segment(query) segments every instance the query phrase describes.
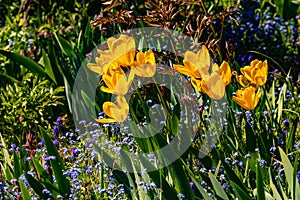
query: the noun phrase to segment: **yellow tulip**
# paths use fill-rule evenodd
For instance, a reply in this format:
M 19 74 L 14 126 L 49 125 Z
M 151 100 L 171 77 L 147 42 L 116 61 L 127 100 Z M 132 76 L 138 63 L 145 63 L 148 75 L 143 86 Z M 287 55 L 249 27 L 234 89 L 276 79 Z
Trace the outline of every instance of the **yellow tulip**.
M 136 60 L 133 64 L 133 69 L 135 74 L 139 76 L 146 77 L 151 77 L 155 74 L 156 70 L 156 65 L 154 53 L 153 54 L 152 50 L 148 50 L 146 53 L 140 52 L 138 52 L 136 56 Z
M 97 50 L 97 52 L 101 55 L 95 59 L 96 63 L 88 63 L 88 65 L 89 69 L 101 75 L 102 75 L 107 68 L 113 63 L 115 62 L 119 64 L 120 66 L 127 67 L 131 66 L 134 60 L 134 58 L 136 50 L 136 46 L 134 38 L 123 34 L 121 34 L 119 38 L 116 38 L 112 37 L 107 40 L 109 50 Z
M 250 66 L 245 66 L 245 67 L 241 69 L 241 73 L 243 74 L 245 78 L 249 80 L 249 81 L 257 86 L 261 86 L 265 84 L 267 79 L 268 71 L 268 64 L 266 59 L 264 62 L 260 61 L 257 58 L 250 63 Z
M 127 93 L 130 86 L 133 80 L 134 76 L 134 72 L 132 71 L 131 70 L 129 74 L 127 79 L 126 75 L 123 70 L 119 67 L 111 67 L 103 74 L 102 79 L 105 83 L 107 87 L 102 86 L 101 89 L 104 92 L 110 93 L 118 95 L 124 95 Z
M 224 96 L 225 92 L 225 87 L 230 83 L 231 79 L 231 71 L 228 63 L 224 61 L 221 65 L 220 68 L 217 64 L 213 64 L 211 72 L 211 74 L 207 74 L 202 76 L 202 79 L 199 79 L 191 78 L 191 83 L 195 90 L 200 91 L 205 93 L 211 98 L 217 100 L 219 100 Z
M 240 90 L 239 89 L 236 93 L 237 96 L 234 96 L 232 99 L 238 104 L 242 107 L 247 110 L 253 110 L 257 105 L 261 95 L 262 91 L 260 89 L 257 93 L 255 92 L 256 88 L 251 86 L 250 87 L 244 88 Z
M 190 51 L 187 51 L 184 56 L 184 61 L 183 59 L 184 66 L 182 65 L 178 65 L 174 64 L 173 66 L 176 70 L 182 74 L 189 76 L 192 78 L 202 78 L 202 74 L 203 75 L 207 74 L 210 67 L 210 56 L 207 48 L 203 45 L 201 49 L 196 54 Z
M 221 99 L 224 95 L 225 91 L 225 87 L 230 83 L 231 79 L 231 71 L 230 67 L 228 63 L 224 61 L 219 68 L 218 64 L 213 64 L 210 71 L 211 64 L 210 60 L 210 56 L 207 48 L 203 45 L 201 50 L 196 54 L 190 51 L 187 51 L 184 56 L 184 60 L 183 61 L 184 65 L 172 65 L 180 73 L 191 77 L 191 83 L 195 90 L 200 91 L 205 93 L 212 98 L 217 100 Z
M 97 119 L 95 120 L 101 123 L 106 123 L 119 122 L 123 122 L 127 118 L 129 111 L 129 106 L 124 96 L 117 96 L 117 104 L 110 102 L 105 102 L 103 105 L 103 110 L 106 115 L 110 117 L 110 118 Z

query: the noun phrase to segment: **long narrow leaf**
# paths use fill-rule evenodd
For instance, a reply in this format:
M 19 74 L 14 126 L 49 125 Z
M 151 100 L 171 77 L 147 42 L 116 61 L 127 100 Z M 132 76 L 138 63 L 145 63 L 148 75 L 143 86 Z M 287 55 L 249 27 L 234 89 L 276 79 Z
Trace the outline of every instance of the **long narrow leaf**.
M 31 197 L 28 190 L 26 186 L 21 178 L 19 178 L 19 182 L 22 195 L 23 200 L 31 200 Z
M 161 175 L 159 171 L 158 170 L 156 171 L 147 172 L 155 184 L 155 185 L 160 186 L 161 186 L 162 190 L 163 190 L 163 194 L 166 199 L 178 199 L 177 196 L 176 192 L 173 187 L 171 187 L 164 177 L 161 177 Z M 148 169 L 152 169 L 153 168 L 153 164 L 151 163 L 146 159 L 142 156 L 141 155 L 140 160 L 141 162 L 144 167 L 144 168 Z
M 47 150 L 49 156 L 54 156 L 55 159 L 50 159 L 50 163 L 53 169 L 56 181 L 57 181 L 59 190 L 61 193 L 61 195 L 66 196 L 69 194 L 70 194 L 70 184 L 68 180 L 63 174 L 64 165 L 60 156 L 52 140 L 51 139 L 42 127 L 40 125 L 40 130 L 45 141 L 46 146 Z
M 64 54 L 68 56 L 69 58 L 73 58 L 76 57 L 75 52 L 74 54 L 73 48 L 69 42 L 59 35 L 58 36 L 55 32 L 54 35 L 60 47 Z
M 8 75 L 2 74 L 0 74 L 0 83 L 17 83 L 18 85 L 22 85 L 24 84 L 13 77 Z
M 228 200 L 229 200 L 226 193 L 223 189 L 219 182 L 218 182 L 216 178 L 213 174 L 209 173 L 209 177 L 211 181 L 215 191 L 217 195 L 223 199 Z
M 272 177 L 272 173 L 270 167 L 269 169 L 270 181 L 270 185 L 273 193 L 273 197 L 277 200 L 281 200 L 282 199 L 276 187 L 273 182 Z
M 13 156 L 14 154 L 14 160 L 13 158 L 14 166 L 14 176 L 15 178 L 19 178 L 21 174 L 21 171 L 20 160 L 16 152 L 14 150 Z
M 211 198 L 201 185 L 200 185 L 194 177 L 191 177 L 191 178 L 197 189 L 198 189 L 202 196 L 204 200 L 211 200 Z
M 57 84 L 56 78 L 53 71 L 50 60 L 49 58 L 44 50 L 42 50 L 42 62 L 45 69 L 45 71 L 50 78 L 51 78 L 53 82 Z
M 232 181 L 234 181 L 235 184 L 239 186 L 240 190 L 241 188 L 247 195 L 247 191 L 243 183 L 242 182 L 234 172 L 228 165 L 225 161 L 222 161 L 222 163 L 224 166 L 226 173 L 227 174 L 229 179 Z
M 246 200 L 250 200 L 252 199 L 239 185 L 232 181 L 230 181 L 234 189 L 235 194 L 237 195 L 238 199 Z
M 20 56 L 19 54 L 15 53 L 7 52 L 9 51 L 0 50 L 0 54 L 1 54 L 14 61 L 17 62 L 25 67 L 32 72 L 37 74 L 42 77 L 47 77 L 47 75 L 43 68 L 38 64 L 29 58 L 28 58 L 24 56 Z
M 180 191 L 181 194 L 184 194 L 185 198 L 193 200 L 194 198 L 194 196 L 186 173 L 182 165 L 183 165 L 180 160 L 176 160 L 176 161 L 167 167 L 171 174 L 173 178 L 173 180 L 178 191 Z
M 264 184 L 263 180 L 264 180 L 263 178 L 262 169 L 260 168 L 259 161 L 257 161 L 256 178 L 256 182 L 257 192 L 258 200 L 265 200 Z
M 35 178 L 28 174 L 25 174 L 25 176 L 29 184 L 32 188 L 39 196 L 42 199 L 47 199 L 50 197 L 47 194 L 43 193 L 43 192 L 45 188 L 45 187 L 42 186 Z
M 279 147 L 279 150 L 282 162 L 284 168 L 284 172 L 288 183 L 289 189 L 292 195 L 292 199 L 295 199 L 295 190 L 294 183 L 295 179 L 294 174 L 294 169 L 287 156 L 283 150 Z

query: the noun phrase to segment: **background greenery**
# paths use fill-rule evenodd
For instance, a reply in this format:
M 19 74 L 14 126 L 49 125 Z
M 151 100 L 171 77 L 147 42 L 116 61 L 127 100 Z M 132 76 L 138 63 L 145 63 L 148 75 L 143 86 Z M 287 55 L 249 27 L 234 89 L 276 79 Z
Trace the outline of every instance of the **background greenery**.
M 300 63 L 300 16 L 299 1 L 278 0 L 204 1 L 113 1 L 108 2 L 95 0 L 39 1 L 32 0 L 16 1 L 0 0 L 0 8 L 0 55 L 0 79 L 1 107 L 0 130 L 1 136 L 0 197 L 6 199 L 75 199 L 212 199 L 255 199 L 300 199 L 299 189 L 300 175 L 299 169 L 300 133 L 299 119 L 300 89 L 299 81 Z M 236 79 L 227 89 L 228 103 L 227 118 L 228 122 L 215 148 L 204 158 L 198 158 L 199 141 L 205 137 L 205 123 L 191 146 L 185 154 L 170 166 L 154 172 L 145 173 L 136 169 L 138 173 L 129 173 L 109 168 L 99 149 L 83 142 L 82 136 L 92 134 L 106 134 L 110 137 L 109 149 L 119 148 L 135 151 L 141 149 L 147 152 L 146 142 L 152 143 L 155 150 L 167 144 L 165 140 L 156 141 L 157 138 L 141 141 L 136 140 L 131 134 L 112 125 L 108 127 L 93 123 L 82 121 L 82 127 L 76 131 L 74 127 L 70 108 L 72 100 L 70 96 L 76 75 L 83 61 L 96 46 L 110 37 L 132 28 L 147 26 L 169 28 L 188 35 L 201 44 L 205 44 L 216 62 L 229 61 L 232 70 L 238 70 L 256 58 L 269 61 L 269 77 L 258 107 L 251 112 L 242 110 L 230 100 L 237 87 Z M 99 91 L 95 101 L 95 109 L 101 114 L 101 105 L 109 96 Z M 150 161 L 144 160 L 142 165 L 152 165 Z M 126 159 L 131 155 L 124 154 L 121 159 Z M 167 62 L 170 58 L 160 58 Z

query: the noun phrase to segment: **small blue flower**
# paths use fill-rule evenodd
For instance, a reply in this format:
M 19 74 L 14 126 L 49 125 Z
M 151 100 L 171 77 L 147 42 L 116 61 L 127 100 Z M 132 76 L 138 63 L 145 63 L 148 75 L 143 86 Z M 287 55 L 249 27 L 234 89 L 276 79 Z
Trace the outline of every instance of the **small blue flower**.
M 59 146 L 59 142 L 56 138 L 53 142 L 54 145 L 58 150 Z
M 222 186 L 223 189 L 225 190 L 227 186 L 227 184 L 225 183 L 223 183 Z
M 290 125 L 289 119 L 285 119 L 283 122 L 283 124 L 287 127 L 289 127 L 289 123 Z
M 270 148 L 270 152 L 275 152 L 277 148 L 274 146 Z
M 249 153 L 245 155 L 245 158 L 251 158 L 251 155 Z
M 42 138 L 40 142 L 38 144 L 39 148 L 42 148 L 44 145 L 44 138 Z

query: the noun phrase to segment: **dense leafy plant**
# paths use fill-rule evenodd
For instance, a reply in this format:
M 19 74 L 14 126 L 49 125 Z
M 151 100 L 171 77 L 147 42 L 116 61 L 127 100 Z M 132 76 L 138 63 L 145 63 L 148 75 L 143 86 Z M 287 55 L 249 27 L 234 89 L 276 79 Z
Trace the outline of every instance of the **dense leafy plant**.
M 0 112 L 2 117 L 0 121 L 1 127 L 1 133 L 5 138 L 8 143 L 24 143 L 26 134 L 31 131 L 36 131 L 38 125 L 42 126 L 46 129 L 50 131 L 52 122 L 55 120 L 55 116 L 58 109 L 57 107 L 63 105 L 63 95 L 62 97 L 63 88 L 59 87 L 55 89 L 50 84 L 48 80 L 40 80 L 37 76 L 30 73 L 27 73 L 21 82 L 16 82 L 11 84 L 7 84 L 0 89 L 1 97 L 0 101 L 1 105 Z

